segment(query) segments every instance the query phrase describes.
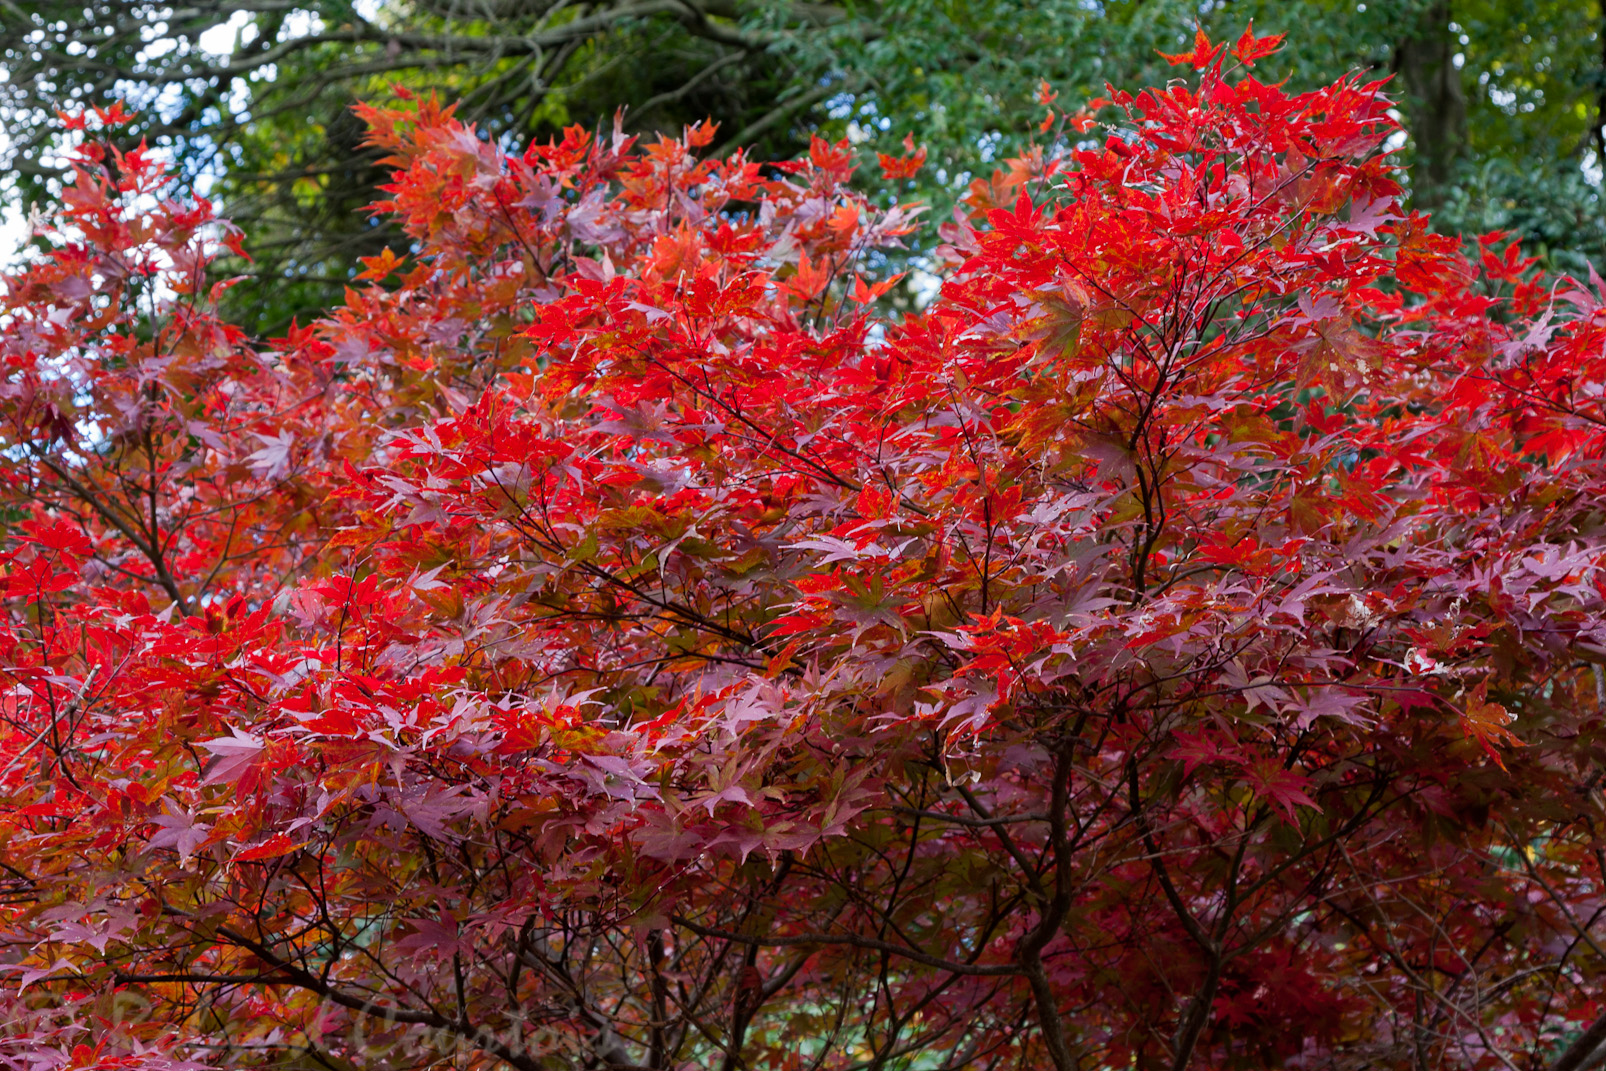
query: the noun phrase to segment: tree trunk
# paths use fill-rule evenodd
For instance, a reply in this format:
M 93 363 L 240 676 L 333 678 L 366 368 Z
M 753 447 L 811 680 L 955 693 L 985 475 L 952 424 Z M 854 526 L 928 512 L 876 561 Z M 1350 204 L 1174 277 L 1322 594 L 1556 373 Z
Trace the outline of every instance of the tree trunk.
M 1600 65 L 1596 72 L 1597 84 L 1596 108 L 1597 112 L 1593 133 L 1598 165 L 1606 169 L 1606 0 L 1600 0 L 1599 9 L 1599 20 L 1597 24 L 1597 38 L 1600 49 Z M 1597 675 L 1597 695 L 1600 691 L 1599 679 Z
M 1467 106 L 1460 70 L 1452 60 L 1460 48 L 1451 26 L 1450 0 L 1432 0 L 1418 15 L 1411 30 L 1395 49 L 1394 69 L 1399 77 L 1407 129 L 1416 155 L 1411 175 L 1414 208 L 1433 209 L 1442 204 L 1457 161 L 1465 149 L 1467 134 Z
M 1593 1022 L 1557 1059 L 1551 1066 L 1550 1071 L 1580 1071 L 1594 1064 L 1602 1049 L 1606 1044 L 1606 1015 L 1602 1015 Z

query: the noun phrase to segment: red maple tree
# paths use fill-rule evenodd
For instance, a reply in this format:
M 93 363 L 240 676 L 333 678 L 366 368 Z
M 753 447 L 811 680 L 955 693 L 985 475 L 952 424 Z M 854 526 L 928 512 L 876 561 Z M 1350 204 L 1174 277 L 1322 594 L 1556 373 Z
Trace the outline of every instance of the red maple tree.
M 1582 1068 L 1606 1037 L 1602 660 L 1606 660 L 1606 313 L 1600 280 L 1547 279 L 1498 235 L 1464 249 L 1403 208 L 1382 87 L 1351 79 L 1296 97 L 1245 70 L 1277 44 L 1250 36 L 1174 58 L 1193 78 L 1048 119 L 1049 145 L 974 187 L 944 234 L 942 292 L 920 312 L 887 314 L 883 255 L 915 227 L 913 207 L 879 208 L 852 189 L 853 153 L 820 140 L 797 162 L 700 159 L 708 128 L 641 148 L 616 133 L 505 153 L 429 100 L 363 113 L 395 169 L 378 210 L 399 217 L 415 248 L 370 260 L 343 307 L 279 340 L 254 340 L 216 317 L 209 261 L 235 237 L 205 203 L 174 203 L 151 156 L 85 141 L 49 254 L 6 280 L 0 323 L 4 616 L 0 618 L 0 1065 L 11 1068 L 821 1068 Z

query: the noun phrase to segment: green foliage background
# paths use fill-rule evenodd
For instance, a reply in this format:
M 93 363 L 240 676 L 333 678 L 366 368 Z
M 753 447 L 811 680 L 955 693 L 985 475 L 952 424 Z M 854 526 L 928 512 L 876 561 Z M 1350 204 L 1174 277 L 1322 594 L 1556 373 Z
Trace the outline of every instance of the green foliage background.
M 670 130 L 708 116 L 722 123 L 721 141 L 775 157 L 797 152 L 812 131 L 856 140 L 866 150 L 895 151 L 906 133 L 929 149 L 924 176 L 887 195 L 928 200 L 941 220 L 965 185 L 1036 137 L 1038 82 L 1048 80 L 1068 106 L 1115 86 L 1156 85 L 1174 73 L 1155 53 L 1182 50 L 1198 25 L 1214 37 L 1238 35 L 1252 18 L 1258 32 L 1288 33 L 1288 47 L 1259 71 L 1262 78 L 1313 87 L 1353 70 L 1389 76 L 1410 137 L 1400 150 L 1414 163 L 1414 197 L 1448 231 L 1513 230 L 1556 268 L 1580 273 L 1606 255 L 1600 182 L 1602 100 L 1606 97 L 1601 0 L 858 0 L 832 4 L 744 0 L 202 0 L 177 8 L 159 0 L 0 0 L 0 116 L 10 137 L 5 190 L 20 202 L 40 199 L 55 181 L 53 111 L 122 97 L 143 109 L 142 125 L 129 132 L 170 148 L 192 183 L 212 194 L 250 234 L 252 284 L 231 291 L 237 315 L 270 332 L 336 299 L 357 260 L 400 240 L 363 211 L 382 177 L 349 110 L 354 100 L 387 98 L 396 86 L 439 90 L 492 137 L 516 144 L 551 136 L 569 123 L 605 126 L 620 107 L 633 131 Z

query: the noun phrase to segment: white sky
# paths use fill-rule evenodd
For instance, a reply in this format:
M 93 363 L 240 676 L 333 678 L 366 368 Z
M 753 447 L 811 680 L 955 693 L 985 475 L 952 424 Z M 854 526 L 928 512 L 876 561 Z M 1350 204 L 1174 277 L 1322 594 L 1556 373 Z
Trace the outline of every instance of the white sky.
M 26 206 L 20 203 L 20 197 L 13 191 L 7 190 L 0 194 L 4 201 L 0 205 L 0 270 L 11 267 L 27 235 Z M 10 147 L 4 127 L 0 124 L 0 156 Z
M 17 266 L 22 248 L 28 236 L 28 207 L 16 191 L 0 185 L 0 270 L 8 270 Z M 241 44 L 249 42 L 254 31 L 247 12 L 235 12 L 229 23 L 212 27 L 200 36 L 197 43 L 200 50 L 216 60 L 226 59 Z M 309 12 L 295 11 L 290 13 L 279 35 L 281 40 L 316 32 L 320 25 L 316 17 Z M 364 17 L 374 18 L 382 0 L 357 0 L 355 7 Z M 0 157 L 4 156 L 9 145 L 4 126 L 0 123 Z M 243 97 L 247 89 L 243 82 L 236 82 L 235 91 Z M 0 78 L 4 78 L 4 71 L 0 69 Z M 243 98 L 236 105 L 243 105 Z

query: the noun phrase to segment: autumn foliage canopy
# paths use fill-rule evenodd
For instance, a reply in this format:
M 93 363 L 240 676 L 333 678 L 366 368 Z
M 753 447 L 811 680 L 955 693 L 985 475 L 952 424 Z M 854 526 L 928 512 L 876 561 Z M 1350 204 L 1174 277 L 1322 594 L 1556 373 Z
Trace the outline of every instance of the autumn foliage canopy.
M 935 254 L 941 292 L 917 310 L 884 266 L 920 219 L 854 192 L 852 147 L 819 142 L 795 162 L 700 158 L 708 127 L 650 145 L 581 132 L 510 155 L 427 99 L 362 113 L 395 173 L 376 209 L 403 222 L 414 249 L 369 260 L 342 308 L 267 341 L 219 321 L 212 258 L 241 239 L 203 203 L 171 201 L 161 165 L 115 138 L 118 115 L 91 116 L 47 255 L 5 279 L 0 316 L 0 570 L 0 1066 L 8 1068 L 643 1069 L 1578 1068 L 1606 1035 L 1602 661 L 1606 659 L 1606 298 L 1599 279 L 1547 278 L 1498 234 L 1463 246 L 1404 209 L 1384 86 L 1350 79 L 1300 97 L 1255 80 L 1253 62 L 1277 43 L 1247 35 L 1232 48 L 1200 39 L 1171 85 L 1061 113 L 1045 88 L 1043 148 L 974 186 Z

